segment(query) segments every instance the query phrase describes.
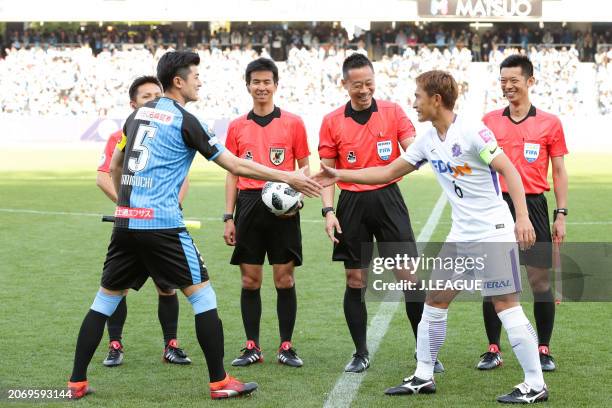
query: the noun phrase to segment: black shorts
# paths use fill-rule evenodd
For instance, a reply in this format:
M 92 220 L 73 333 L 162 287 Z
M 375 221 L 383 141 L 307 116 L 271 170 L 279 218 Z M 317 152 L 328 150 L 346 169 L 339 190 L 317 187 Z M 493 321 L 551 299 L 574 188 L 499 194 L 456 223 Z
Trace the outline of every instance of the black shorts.
M 149 276 L 153 279 L 157 286 L 164 291 L 168 291 L 172 289 L 180 289 L 209 280 L 206 267 L 200 254 L 191 237 L 185 229 L 153 230 L 134 230 L 114 227 L 103 270 L 101 286 L 110 290 L 122 290 L 131 288 L 137 290 L 143 285 Z
M 398 186 L 394 184 L 372 191 L 357 192 L 342 190 L 340 194 L 337 206 L 337 217 L 343 234 L 335 234 L 340 243 L 334 245 L 333 261 L 343 261 L 346 269 L 367 268 L 371 260 L 373 236 L 377 239 L 379 255 L 385 257 L 403 254 L 413 257 L 418 255 L 408 211 Z M 386 242 L 397 244 L 388 246 L 379 245 Z
M 520 251 L 520 261 L 522 265 L 526 265 L 543 268 L 550 268 L 552 265 L 552 239 L 547 201 L 544 194 L 526 194 L 526 200 L 529 217 L 535 231 L 536 237 L 536 245 L 530 249 L 525 251 Z M 516 220 L 515 209 L 509 194 L 503 192 L 503 197 L 510 209 L 514 220 Z
M 289 218 L 281 218 L 276 216 L 269 211 L 261 199 L 261 190 L 241 190 L 238 195 L 236 206 L 235 222 L 236 228 L 236 245 L 230 263 L 234 265 L 246 264 L 263 265 L 267 253 L 269 264 L 284 264 L 293 261 L 295 266 L 302 266 L 302 242 L 299 213 Z

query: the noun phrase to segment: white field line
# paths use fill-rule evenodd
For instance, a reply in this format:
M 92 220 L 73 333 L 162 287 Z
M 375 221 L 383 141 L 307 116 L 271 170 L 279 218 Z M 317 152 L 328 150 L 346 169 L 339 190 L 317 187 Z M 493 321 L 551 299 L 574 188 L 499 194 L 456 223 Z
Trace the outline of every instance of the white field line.
M 367 372 L 362 374 L 344 373 L 339 377 L 324 404 L 324 408 L 330 408 L 349 407 L 357 392 Z M 367 339 L 370 358 L 374 357 L 394 315 L 400 303 L 399 301 L 392 301 L 388 302 L 381 302 L 376 314 L 372 319 L 368 328 L 368 337 Z M 444 193 L 441 194 L 417 239 L 417 243 L 425 243 L 429 241 L 438 223 L 447 201 Z M 424 248 L 418 248 L 420 253 Z
M 39 215 L 53 215 L 76 216 L 98 217 L 102 217 L 102 213 L 75 212 L 57 211 L 49 211 L 30 209 L 6 208 L 0 208 L 0 213 L 30 214 Z M 578 221 L 574 222 L 570 221 L 566 221 L 566 225 L 612 225 L 612 220 L 608 220 L 604 221 Z M 186 217 L 186 219 L 204 221 L 219 221 L 222 217 Z M 300 222 L 313 223 L 323 223 L 324 219 L 312 219 L 302 218 Z M 422 224 L 422 222 L 416 220 L 410 222 L 413 224 Z M 441 221 L 437 224 L 450 224 L 450 222 Z M 421 242 L 420 236 L 417 242 Z M 109 213 L 105 215 L 111 215 L 110 211 Z

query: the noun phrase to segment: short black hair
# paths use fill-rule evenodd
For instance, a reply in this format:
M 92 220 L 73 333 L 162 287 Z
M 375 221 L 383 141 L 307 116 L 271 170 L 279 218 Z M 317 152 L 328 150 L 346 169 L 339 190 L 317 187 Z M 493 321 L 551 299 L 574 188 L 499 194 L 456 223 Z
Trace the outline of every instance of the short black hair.
M 342 66 L 343 77 L 345 80 L 348 78 L 348 74 L 349 70 L 354 69 L 363 68 L 361 67 L 369 66 L 374 73 L 374 68 L 372 62 L 364 55 L 360 53 L 354 53 L 345 59 Z
M 249 85 L 251 80 L 251 74 L 254 72 L 261 72 L 263 71 L 272 72 L 273 76 L 274 83 L 278 85 L 279 76 L 277 67 L 273 60 L 266 58 L 261 57 L 249 63 L 246 68 L 245 75 L 246 84 Z
M 129 96 L 131 101 L 135 101 L 138 92 L 138 88 L 142 85 L 149 83 L 155 84 L 156 85 L 163 89 L 161 84 L 157 77 L 149 75 L 145 76 L 141 76 L 135 79 L 132 83 L 129 88 Z
M 157 67 L 157 77 L 161 84 L 164 91 L 169 90 L 172 86 L 173 80 L 177 75 L 186 80 L 189 68 L 193 65 L 199 65 L 200 61 L 200 57 L 197 53 L 185 51 L 172 51 L 164 54 L 159 61 Z
M 500 65 L 500 72 L 504 68 L 520 67 L 523 75 L 525 78 L 529 78 L 533 76 L 534 69 L 532 63 L 529 58 L 525 55 L 517 54 L 512 54 L 504 59 Z

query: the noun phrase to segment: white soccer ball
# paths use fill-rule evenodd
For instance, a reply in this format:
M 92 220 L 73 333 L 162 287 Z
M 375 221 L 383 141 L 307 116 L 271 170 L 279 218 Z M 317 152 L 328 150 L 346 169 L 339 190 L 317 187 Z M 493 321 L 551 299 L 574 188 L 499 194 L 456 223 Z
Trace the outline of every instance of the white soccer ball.
M 267 182 L 262 189 L 262 199 L 267 208 L 275 215 L 283 215 L 293 211 L 298 208 L 303 196 L 302 194 L 296 191 L 286 183 L 272 182 Z

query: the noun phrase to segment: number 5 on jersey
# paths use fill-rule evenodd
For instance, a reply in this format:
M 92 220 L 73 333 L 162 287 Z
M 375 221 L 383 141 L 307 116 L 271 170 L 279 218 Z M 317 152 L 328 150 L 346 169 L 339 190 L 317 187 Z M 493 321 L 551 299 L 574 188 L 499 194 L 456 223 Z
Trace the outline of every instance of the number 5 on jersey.
M 138 156 L 129 158 L 128 165 L 128 169 L 132 172 L 137 172 L 142 170 L 146 167 L 149 156 L 149 149 L 145 145 L 146 138 L 154 138 L 157 128 L 153 126 L 141 124 L 139 127 L 135 137 L 131 152 L 137 152 Z

